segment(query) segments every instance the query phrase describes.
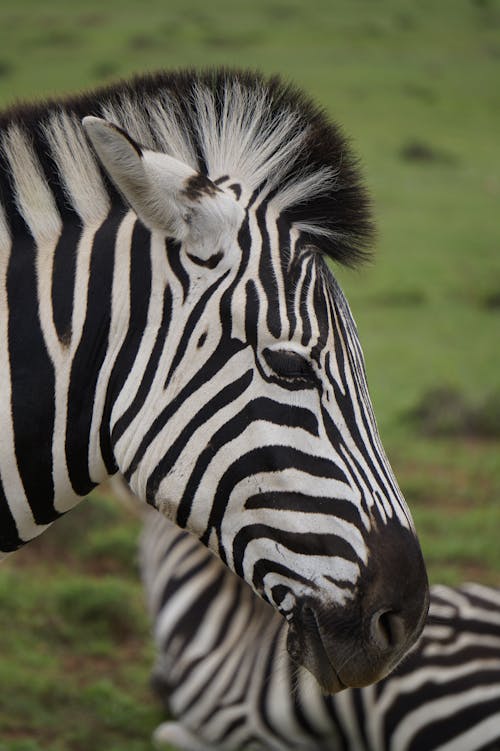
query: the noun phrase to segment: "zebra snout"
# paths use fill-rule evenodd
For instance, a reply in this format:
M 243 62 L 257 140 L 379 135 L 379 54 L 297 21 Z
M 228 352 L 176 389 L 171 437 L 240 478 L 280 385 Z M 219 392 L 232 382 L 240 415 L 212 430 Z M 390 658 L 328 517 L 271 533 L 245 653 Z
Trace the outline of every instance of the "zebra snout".
M 418 638 L 424 626 L 429 604 L 429 592 L 426 571 L 418 542 L 410 530 L 395 535 L 395 529 L 387 527 L 373 534 L 372 553 L 361 570 L 359 578 L 351 597 L 341 604 L 330 599 L 326 587 L 297 603 L 289 627 L 287 647 L 293 659 L 311 672 L 326 693 L 335 693 L 346 687 L 362 687 L 378 681 L 390 673 Z
M 346 688 L 366 686 L 385 677 L 397 664 L 414 642 L 417 629 L 409 625 L 404 616 L 392 609 L 381 608 L 364 618 L 359 602 L 354 601 L 346 608 L 327 608 L 308 600 L 298 607 L 295 616 L 289 624 L 287 648 L 292 659 L 307 669 L 314 675 L 324 692 L 334 694 Z
M 414 643 L 423 629 L 429 606 L 429 586 L 424 562 L 418 541 L 411 531 L 399 529 L 395 526 L 388 525 L 372 535 L 373 551 L 359 579 L 357 596 L 363 628 L 363 637 L 369 652 L 380 656 L 381 664 L 385 658 L 387 664 L 384 675 L 392 669 Z

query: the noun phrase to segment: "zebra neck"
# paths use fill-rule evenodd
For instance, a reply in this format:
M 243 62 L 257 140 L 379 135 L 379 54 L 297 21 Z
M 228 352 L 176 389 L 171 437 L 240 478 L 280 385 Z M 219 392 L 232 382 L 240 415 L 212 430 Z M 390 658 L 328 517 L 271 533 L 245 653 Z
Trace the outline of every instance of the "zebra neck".
M 7 223 L 4 211 L 0 217 L 0 281 L 2 292 L 0 303 L 0 345 L 1 351 L 0 380 L 0 422 L 2 433 L 0 452 L 0 550 L 11 550 L 40 533 L 49 524 L 74 505 L 116 468 L 102 420 L 107 408 L 108 377 L 114 352 L 109 347 L 111 335 L 116 236 L 119 231 L 131 233 L 135 220 L 132 214 L 124 220 L 123 207 L 117 206 L 99 227 L 82 225 L 71 216 L 61 223 L 57 235 L 44 237 L 16 217 Z

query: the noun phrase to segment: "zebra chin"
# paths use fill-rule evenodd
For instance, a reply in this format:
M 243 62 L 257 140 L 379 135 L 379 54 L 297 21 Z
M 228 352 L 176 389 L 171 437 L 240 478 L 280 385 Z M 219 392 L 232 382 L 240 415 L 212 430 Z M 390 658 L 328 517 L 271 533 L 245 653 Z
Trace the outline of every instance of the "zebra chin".
M 410 531 L 403 535 L 389 526 L 372 534 L 371 548 L 374 552 L 362 570 L 352 598 L 342 605 L 327 600 L 324 590 L 297 599 L 292 615 L 288 620 L 287 650 L 294 661 L 312 673 L 325 693 L 336 693 L 346 688 L 360 688 L 379 681 L 391 672 L 416 642 L 424 628 L 429 606 L 429 587 L 422 555 L 417 540 Z

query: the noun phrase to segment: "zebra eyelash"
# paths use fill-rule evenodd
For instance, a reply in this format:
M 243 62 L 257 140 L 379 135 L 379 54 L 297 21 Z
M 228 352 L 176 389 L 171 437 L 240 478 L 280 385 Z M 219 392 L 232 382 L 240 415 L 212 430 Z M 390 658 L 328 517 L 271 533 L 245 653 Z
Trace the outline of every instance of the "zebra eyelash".
M 277 350 L 266 348 L 263 351 L 263 356 L 266 363 L 276 376 L 282 379 L 311 386 L 315 386 L 318 380 L 312 362 L 299 353 L 292 350 L 281 349 Z

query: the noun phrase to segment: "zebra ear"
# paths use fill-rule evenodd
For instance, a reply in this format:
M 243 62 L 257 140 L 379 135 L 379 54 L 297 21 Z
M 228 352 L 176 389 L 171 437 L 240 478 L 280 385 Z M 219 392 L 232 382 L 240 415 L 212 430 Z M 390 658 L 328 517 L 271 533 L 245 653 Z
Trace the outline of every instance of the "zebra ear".
M 160 230 L 179 241 L 186 240 L 192 228 L 192 215 L 195 210 L 195 203 L 205 194 L 215 194 L 219 190 L 211 181 L 182 162 L 168 155 L 147 150 L 134 141 L 126 131 L 105 120 L 90 116 L 83 119 L 83 126 L 103 167 L 126 201 L 145 225 L 152 229 Z

